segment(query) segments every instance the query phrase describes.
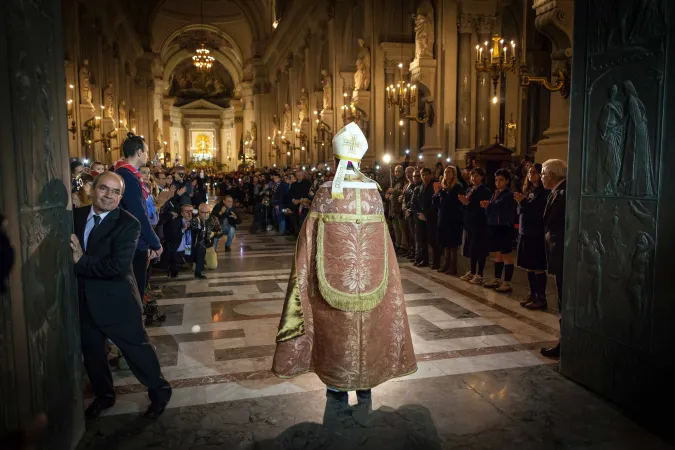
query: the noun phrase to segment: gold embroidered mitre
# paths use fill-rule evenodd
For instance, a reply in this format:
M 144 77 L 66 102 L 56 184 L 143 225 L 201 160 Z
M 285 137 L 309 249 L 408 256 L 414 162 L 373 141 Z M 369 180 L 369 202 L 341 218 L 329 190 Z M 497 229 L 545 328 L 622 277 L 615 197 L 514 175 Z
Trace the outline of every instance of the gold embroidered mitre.
M 335 135 L 332 142 L 334 156 L 340 160 L 336 172 L 333 182 L 331 192 L 333 198 L 345 198 L 343 193 L 345 177 L 349 162 L 351 162 L 353 167 L 354 172 L 363 182 L 373 182 L 359 171 L 359 166 L 362 159 L 368 149 L 368 141 L 358 125 L 354 122 L 350 122 Z

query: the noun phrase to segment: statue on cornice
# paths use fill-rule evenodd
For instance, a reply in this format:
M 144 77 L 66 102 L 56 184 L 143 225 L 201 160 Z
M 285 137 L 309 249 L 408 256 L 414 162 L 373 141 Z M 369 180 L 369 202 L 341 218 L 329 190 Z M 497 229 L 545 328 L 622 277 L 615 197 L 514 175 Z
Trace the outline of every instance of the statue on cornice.
M 251 137 L 251 141 L 256 141 L 257 139 L 257 126 L 255 121 L 252 121 L 251 124 L 251 132 L 250 130 Z
M 289 104 L 285 104 L 284 116 L 283 125 L 283 133 L 290 133 L 292 129 L 292 112 L 291 107 Z
M 332 110 L 332 78 L 330 74 L 325 69 L 321 71 L 322 76 L 323 94 L 323 110 Z
M 136 108 L 131 108 L 129 112 L 129 126 L 131 130 L 131 131 L 135 133 L 137 124 Z
M 119 117 L 119 122 L 120 127 L 125 128 L 127 127 L 127 118 L 126 101 L 122 100 L 120 103 L 118 111 Z
M 417 14 L 413 15 L 413 17 L 415 24 L 415 55 L 416 59 L 423 58 L 433 58 L 433 47 L 435 39 L 434 20 L 434 10 L 429 0 L 423 0 L 417 9 Z
M 300 99 L 298 103 L 298 122 L 301 124 L 306 121 L 308 121 L 308 97 L 306 92 L 304 88 L 302 88 L 301 91 Z
M 368 91 L 370 86 L 370 76 L 371 58 L 370 49 L 365 45 L 365 41 L 362 39 L 358 39 L 359 48 L 356 62 L 357 70 L 354 76 L 355 86 L 355 91 Z
M 162 133 L 160 128 L 159 119 L 156 119 L 153 125 L 153 138 L 155 149 L 161 149 L 162 147 L 163 142 Z
M 90 82 L 90 78 L 89 63 L 88 59 L 84 59 L 81 66 L 79 70 L 79 78 L 80 100 L 81 104 L 91 104 L 92 100 L 92 92 Z
M 104 117 L 114 119 L 114 100 L 113 83 L 109 81 L 103 89 L 103 95 Z

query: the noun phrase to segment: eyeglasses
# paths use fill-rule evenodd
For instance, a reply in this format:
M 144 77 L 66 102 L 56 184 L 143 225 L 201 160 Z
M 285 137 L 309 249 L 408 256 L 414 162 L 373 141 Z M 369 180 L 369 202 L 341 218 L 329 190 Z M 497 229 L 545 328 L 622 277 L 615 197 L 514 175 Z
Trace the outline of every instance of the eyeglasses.
M 182 177 L 186 174 L 182 173 L 178 172 L 177 174 L 176 172 L 176 176 Z
M 112 196 L 117 197 L 121 195 L 121 190 L 117 189 L 112 189 L 104 185 L 98 185 L 97 188 L 101 194 L 106 195 L 110 193 Z
M 199 214 L 208 214 L 211 212 L 209 211 L 199 211 Z

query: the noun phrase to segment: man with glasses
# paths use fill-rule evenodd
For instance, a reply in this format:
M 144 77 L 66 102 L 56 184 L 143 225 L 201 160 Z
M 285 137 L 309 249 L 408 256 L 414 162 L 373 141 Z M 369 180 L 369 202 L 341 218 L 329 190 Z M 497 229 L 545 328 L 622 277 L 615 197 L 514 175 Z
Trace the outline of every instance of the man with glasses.
M 85 411 L 85 418 L 92 419 L 98 417 L 102 411 L 113 406 L 116 398 L 112 375 L 105 350 L 107 338 L 113 341 L 122 352 L 136 378 L 148 388 L 151 403 L 146 412 L 146 417 L 156 418 L 163 413 L 171 396 L 171 387 L 162 375 L 158 358 L 144 330 L 141 318 L 141 299 L 134 274 L 133 265 L 137 252 L 137 243 L 142 232 L 140 223 L 127 211 L 117 208 L 125 192 L 125 183 L 119 175 L 106 171 L 94 179 L 91 192 L 92 205 L 73 210 L 75 234 L 71 235 L 70 244 L 73 253 L 74 269 L 78 283 L 78 293 L 80 308 L 81 342 L 84 364 L 96 398 Z
M 122 177 L 126 186 L 120 205 L 140 222 L 141 232 L 133 262 L 134 272 L 140 295 L 143 300 L 147 281 L 147 268 L 150 260 L 160 258 L 163 249 L 159 238 L 153 228 L 148 214 L 147 203 L 149 193 L 139 168 L 145 165 L 148 159 L 148 147 L 143 138 L 128 132 L 128 137 L 122 145 L 123 149 L 124 159 L 117 162 L 115 166 L 115 173 Z M 151 300 L 146 306 L 146 324 L 150 325 L 155 321 L 162 322 L 165 317 L 158 312 L 156 302 Z
M 551 159 L 543 163 L 541 178 L 544 188 L 551 190 L 544 211 L 544 224 L 546 251 L 546 259 L 548 270 L 555 278 L 559 304 L 559 310 L 562 314 L 563 300 L 563 269 L 565 238 L 566 189 L 567 165 L 563 160 Z M 557 359 L 560 355 L 560 342 L 550 349 L 541 348 L 541 355 Z
M 182 261 L 195 264 L 195 277 L 199 279 L 205 279 L 206 277 L 203 272 L 206 255 L 206 251 L 205 240 L 212 240 L 215 234 L 211 225 L 207 230 L 205 223 L 209 213 L 207 205 L 201 205 L 205 208 L 200 208 L 205 218 L 203 222 L 200 217 L 193 219 L 193 208 L 191 204 L 182 204 L 180 211 L 180 215 L 174 218 L 169 222 L 165 232 L 169 251 L 169 269 L 171 278 L 176 278 Z

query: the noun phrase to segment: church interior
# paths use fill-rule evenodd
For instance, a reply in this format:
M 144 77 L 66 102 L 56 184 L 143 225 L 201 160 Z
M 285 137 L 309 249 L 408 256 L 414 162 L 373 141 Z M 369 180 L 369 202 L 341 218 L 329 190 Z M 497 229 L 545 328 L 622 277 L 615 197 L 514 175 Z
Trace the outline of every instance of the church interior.
M 675 3 L 660 0 L 6 0 L 0 7 L 0 86 L 4 93 L 0 108 L 0 218 L 14 252 L 14 262 L 0 299 L 0 435 L 39 428 L 40 444 L 15 448 L 76 449 L 512 449 L 666 449 L 675 446 L 669 412 L 675 396 L 668 386 L 673 369 L 675 303 L 671 292 L 675 185 L 667 175 L 675 165 L 675 132 L 667 117 L 675 118 L 674 75 Z M 296 251 L 295 238 L 273 233 L 251 233 L 248 215 L 227 253 L 218 253 L 218 267 L 203 281 L 181 272 L 175 280 L 162 273 L 149 281 L 162 287 L 163 325 L 146 329 L 174 395 L 163 416 L 154 421 L 139 417 L 148 404 L 145 388 L 128 368 L 113 370 L 117 403 L 95 421 L 84 420 L 84 408 L 93 398 L 81 360 L 77 284 L 69 242 L 72 231 L 71 162 L 114 164 L 125 156 L 122 145 L 130 132 L 147 142 L 148 161 L 167 169 L 185 167 L 224 173 L 271 173 L 276 170 L 331 171 L 334 135 L 354 121 L 368 141 L 361 167 L 372 171 L 387 191 L 395 165 L 464 170 L 480 167 L 491 176 L 499 168 L 561 159 L 567 168 L 563 306 L 557 307 L 554 279 L 549 276 L 549 310 L 533 311 L 518 306 L 517 294 L 527 291 L 527 272 L 517 269 L 509 296 L 413 265 L 399 254 L 400 274 L 418 371 L 373 388 L 372 413 L 336 411 L 326 403 L 326 385 L 311 372 L 292 379 L 277 378 L 271 371 L 276 335 Z M 560 360 L 543 357 L 538 349 L 560 342 Z M 209 193 L 210 208 L 220 200 Z

